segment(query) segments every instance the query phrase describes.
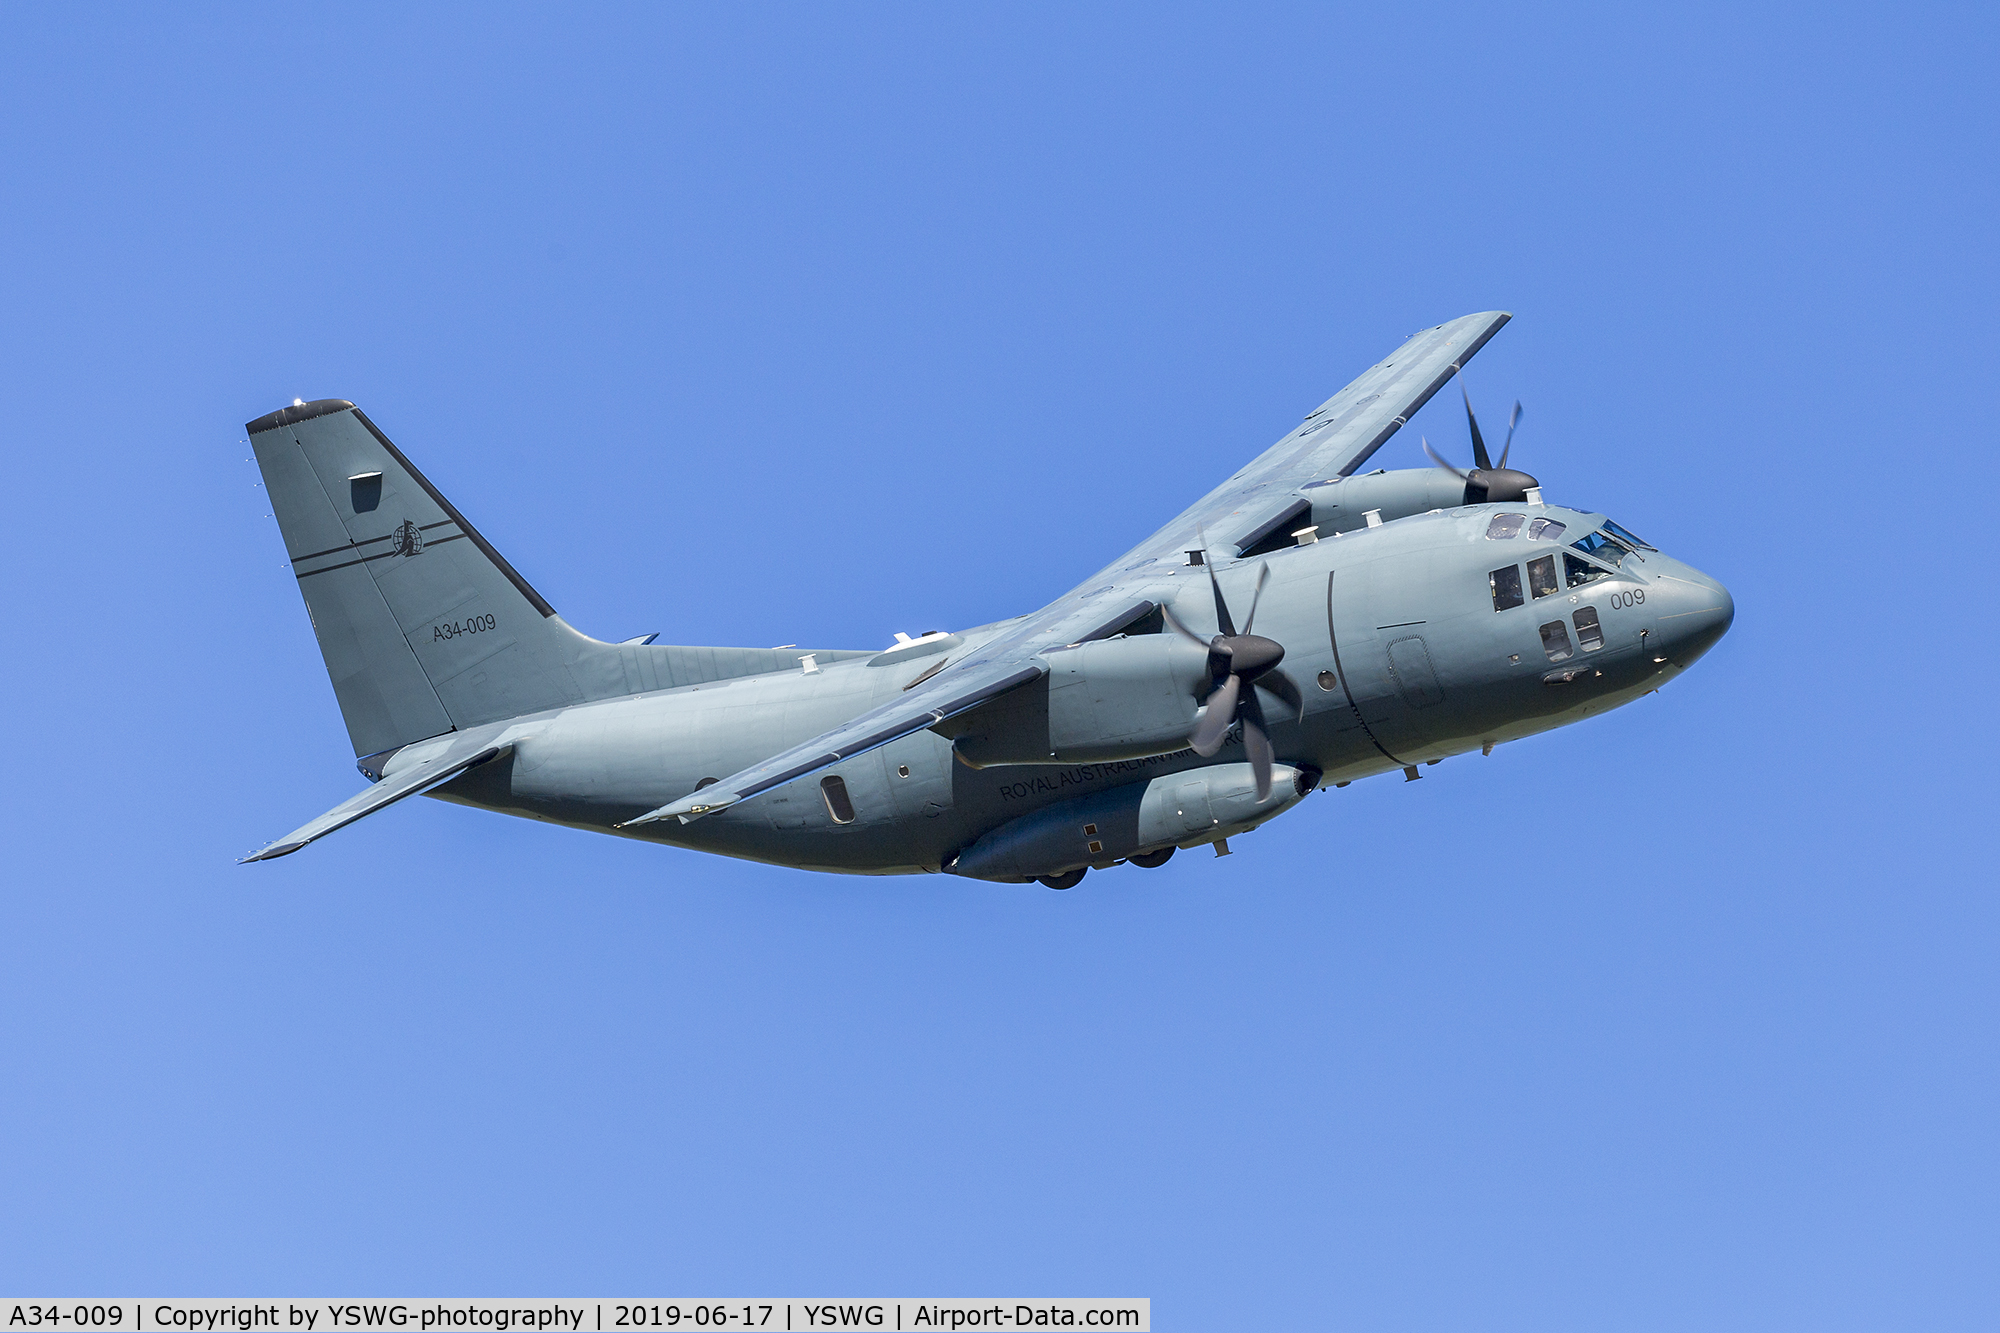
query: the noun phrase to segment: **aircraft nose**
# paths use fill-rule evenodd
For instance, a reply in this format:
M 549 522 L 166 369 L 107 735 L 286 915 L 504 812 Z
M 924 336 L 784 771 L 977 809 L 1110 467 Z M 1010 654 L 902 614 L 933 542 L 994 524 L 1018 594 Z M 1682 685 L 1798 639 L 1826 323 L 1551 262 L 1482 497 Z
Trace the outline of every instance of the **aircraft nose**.
M 1659 654 L 1681 669 L 1688 668 L 1718 642 L 1732 625 L 1735 611 L 1733 597 L 1720 581 L 1676 561 L 1677 568 L 1662 573 L 1655 583 L 1655 595 L 1664 601 L 1657 618 L 1661 642 Z

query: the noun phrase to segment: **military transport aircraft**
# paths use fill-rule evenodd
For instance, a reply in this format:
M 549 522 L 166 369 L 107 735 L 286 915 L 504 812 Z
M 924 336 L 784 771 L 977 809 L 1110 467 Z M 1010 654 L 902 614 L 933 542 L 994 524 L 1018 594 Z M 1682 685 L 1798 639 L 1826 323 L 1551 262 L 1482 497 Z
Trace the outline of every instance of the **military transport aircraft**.
M 413 793 L 590 830 L 800 868 L 868 874 L 932 872 L 1069 889 L 1090 869 L 1161 866 L 1178 848 L 1227 845 L 1324 786 L 1401 772 L 1584 719 L 1647 694 L 1688 668 L 1731 626 L 1734 604 L 1725 587 L 1596 512 L 1546 503 L 1536 478 L 1492 461 L 1466 398 L 1475 468 L 1360 469 L 1511 317 L 1488 311 L 1423 330 L 1311 413 L 1296 429 L 1124 556 L 1036 613 L 971 629 L 904 635 L 882 651 L 726 648 L 597 641 L 571 628 L 358 407 L 344 400 L 296 402 L 247 426 L 368 789 L 244 860 L 278 858 Z

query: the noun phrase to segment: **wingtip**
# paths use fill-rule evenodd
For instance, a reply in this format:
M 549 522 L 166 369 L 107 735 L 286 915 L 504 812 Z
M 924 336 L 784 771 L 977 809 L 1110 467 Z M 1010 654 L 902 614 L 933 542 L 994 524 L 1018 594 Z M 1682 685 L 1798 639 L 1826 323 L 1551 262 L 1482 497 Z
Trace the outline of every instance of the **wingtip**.
M 238 859 L 237 864 L 243 864 L 274 859 L 293 853 L 307 845 L 307 841 L 273 844 Z

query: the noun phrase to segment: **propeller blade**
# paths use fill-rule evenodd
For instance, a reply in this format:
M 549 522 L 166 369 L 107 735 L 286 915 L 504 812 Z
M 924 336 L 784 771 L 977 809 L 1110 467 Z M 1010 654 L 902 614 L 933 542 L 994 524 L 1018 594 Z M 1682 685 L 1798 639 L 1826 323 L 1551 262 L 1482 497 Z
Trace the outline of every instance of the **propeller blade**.
M 1252 633 L 1259 600 L 1269 577 L 1269 568 L 1267 563 L 1261 563 L 1259 569 L 1259 574 L 1253 594 L 1253 599 L 1242 632 L 1246 637 Z
M 1304 712 L 1303 699 L 1298 687 L 1281 669 L 1272 668 L 1258 676 L 1254 683 L 1257 688 L 1267 690 L 1288 706 L 1291 721 L 1302 721 Z
M 1429 445 L 1426 437 L 1422 441 L 1424 450 L 1437 466 L 1451 472 L 1462 480 L 1467 480 L 1467 474 L 1448 462 L 1442 457 Z
M 1198 526 L 1198 538 L 1203 550 L 1203 564 L 1208 574 L 1217 610 L 1218 632 L 1223 635 L 1233 637 L 1236 633 L 1215 573 L 1212 557 L 1208 551 L 1204 529 Z
M 1234 637 L 1237 633 L 1214 571 L 1213 562 L 1205 559 L 1204 564 L 1208 571 L 1215 602 L 1219 631 L 1223 636 Z
M 1272 787 L 1272 768 L 1274 753 L 1269 739 L 1262 709 L 1253 688 L 1244 698 L 1240 709 L 1247 757 L 1252 767 L 1257 799 L 1260 803 L 1269 797 Z
M 1460 379 L 1462 395 L 1464 399 L 1476 466 L 1483 470 L 1489 470 L 1493 467 L 1469 400 L 1469 394 L 1465 389 L 1461 375 Z
M 1166 623 L 1175 631 L 1193 643 L 1207 650 L 1211 648 L 1211 641 L 1198 635 L 1184 625 L 1164 603 L 1161 608 Z
M 1190 737 L 1191 747 L 1201 756 L 1210 757 L 1219 751 L 1230 727 L 1235 721 L 1242 678 L 1233 674 L 1207 699 L 1207 710 Z
M 1499 469 L 1505 469 L 1511 448 L 1511 443 L 1514 433 L 1522 414 L 1522 404 L 1517 400 L 1510 415 L 1508 431 L 1498 465 Z

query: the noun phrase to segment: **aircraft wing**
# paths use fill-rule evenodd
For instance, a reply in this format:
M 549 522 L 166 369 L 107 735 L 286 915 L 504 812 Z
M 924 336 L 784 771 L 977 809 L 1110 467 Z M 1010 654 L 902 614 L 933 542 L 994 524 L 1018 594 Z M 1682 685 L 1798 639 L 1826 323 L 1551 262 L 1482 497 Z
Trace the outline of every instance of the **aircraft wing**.
M 413 755 L 400 766 L 391 760 L 393 771 L 352 798 L 282 838 L 240 859 L 239 863 L 269 860 L 290 854 L 316 840 L 408 796 L 427 791 L 473 767 L 492 760 L 512 748 L 512 741 L 501 736 L 501 726 L 489 726 L 470 733 L 455 733 L 436 742 L 422 742 L 406 748 Z
M 624 822 L 621 828 L 676 817 L 686 823 L 827 766 L 873 749 L 967 711 L 1043 676 L 1048 668 L 1018 652 L 976 653 L 967 662 L 952 666 L 894 700 L 862 714 L 839 727 L 668 804 Z
M 1107 635 L 1177 593 L 1184 551 L 1200 544 L 1199 532 L 1226 537 L 1280 517 L 1302 502 L 1294 492 L 1313 481 L 1352 475 L 1512 317 L 1497 311 L 1471 315 L 1422 331 L 1330 399 L 1293 431 L 1126 556 L 1041 611 L 1011 624 L 1001 634 L 902 697 L 686 797 L 626 821 L 627 827 L 670 818 L 692 820 L 974 708 L 1046 674 L 1042 651 Z
M 1309 483 L 1354 475 L 1512 316 L 1507 312 L 1493 311 L 1464 316 L 1418 333 L 1315 410 L 1294 430 L 1113 566 L 1127 568 L 1135 557 L 1172 555 L 1203 544 L 1197 533 L 1205 532 L 1220 556 L 1234 556 L 1225 544 L 1248 547 L 1302 507 L 1302 498 L 1293 493 Z

